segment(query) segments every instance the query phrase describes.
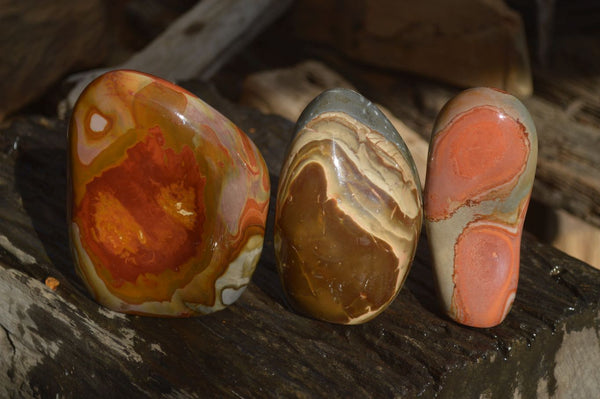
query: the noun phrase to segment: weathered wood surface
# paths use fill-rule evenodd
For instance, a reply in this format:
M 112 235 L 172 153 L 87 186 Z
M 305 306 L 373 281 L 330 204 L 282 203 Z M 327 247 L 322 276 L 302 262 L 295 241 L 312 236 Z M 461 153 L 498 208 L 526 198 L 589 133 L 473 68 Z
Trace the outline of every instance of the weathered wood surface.
M 16 120 L 0 129 L 0 390 L 0 397 L 224 397 L 439 397 L 444 398 L 533 396 L 576 397 L 595 397 L 600 391 L 597 369 L 600 359 L 600 272 L 534 240 L 529 234 L 523 237 L 520 286 L 513 310 L 502 325 L 491 329 L 464 328 L 441 316 L 437 308 L 425 235 L 421 239 L 413 268 L 403 289 L 391 307 L 373 321 L 361 326 L 336 326 L 308 319 L 291 312 L 285 305 L 276 271 L 270 222 L 263 254 L 249 288 L 231 308 L 206 317 L 191 319 L 159 319 L 122 315 L 106 310 L 92 301 L 74 272 L 68 249 L 65 210 L 65 122 L 32 117 Z M 292 127 L 291 121 L 227 103 L 202 84 L 190 83 L 185 86 L 222 111 L 251 136 L 267 159 L 275 191 L 279 169 Z M 60 280 L 55 292 L 42 283 L 50 275 Z
M 163 32 L 143 49 L 121 64 L 109 69 L 130 69 L 153 74 L 167 80 L 185 80 L 193 78 L 208 79 L 225 63 L 242 48 L 246 45 L 283 13 L 291 5 L 291 0 L 203 0 L 182 15 Z M 68 101 L 71 108 L 87 84 L 108 69 L 102 69 L 84 73 L 78 77 L 79 81 L 69 94 Z
M 341 2 L 334 0 L 297 0 L 289 24 L 296 36 L 304 40 L 325 44 L 342 52 L 348 57 L 359 62 L 397 70 L 414 72 L 419 75 L 441 80 L 461 87 L 490 86 L 501 88 L 522 98 L 532 94 L 532 80 L 524 28 L 520 15 L 506 6 L 504 0 L 423 0 L 416 2 L 406 2 L 391 0 L 353 0 Z
M 74 67 L 84 68 L 93 66 L 100 62 L 108 52 L 109 43 L 107 36 L 109 17 L 105 2 L 101 0 L 80 1 L 70 0 L 59 0 L 48 2 L 26 1 L 0 1 L 0 119 L 38 97 L 62 76 Z

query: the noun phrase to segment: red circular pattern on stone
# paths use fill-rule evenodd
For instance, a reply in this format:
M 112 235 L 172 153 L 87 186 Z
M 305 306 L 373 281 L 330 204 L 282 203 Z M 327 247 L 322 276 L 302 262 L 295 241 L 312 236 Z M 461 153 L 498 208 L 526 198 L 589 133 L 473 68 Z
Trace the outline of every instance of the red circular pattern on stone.
M 512 294 L 516 292 L 518 279 L 520 234 L 511 234 L 508 230 L 493 224 L 475 224 L 467 227 L 459 237 L 455 246 L 454 269 L 454 278 L 455 287 L 453 300 L 457 315 L 457 321 L 464 324 L 479 327 L 489 327 L 499 324 L 503 318 Z
M 204 214 L 203 194 L 205 181 L 199 170 L 192 151 L 189 147 L 184 147 L 180 154 L 162 147 L 163 137 L 159 129 L 154 129 L 144 140 L 127 151 L 127 158 L 120 164 L 104 172 L 87 185 L 86 193 L 75 215 L 81 222 L 82 241 L 110 272 L 115 281 L 120 279 L 133 282 L 143 273 L 159 273 L 166 269 L 175 270 L 189 258 L 195 255 L 202 233 Z
M 524 126 L 504 113 L 501 109 L 487 106 L 474 108 L 456 118 L 434 138 L 428 166 L 427 179 L 424 198 L 427 218 L 431 220 L 439 220 L 448 218 L 460 207 L 468 203 L 477 203 L 488 198 L 490 193 L 494 193 L 494 198 L 501 198 L 507 196 L 525 167 L 529 151 L 529 147 Z

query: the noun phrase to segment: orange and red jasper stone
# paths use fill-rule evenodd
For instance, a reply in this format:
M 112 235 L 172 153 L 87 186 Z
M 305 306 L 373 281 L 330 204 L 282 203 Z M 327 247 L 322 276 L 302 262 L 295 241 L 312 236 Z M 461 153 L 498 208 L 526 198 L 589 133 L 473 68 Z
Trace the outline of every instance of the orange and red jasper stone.
M 509 312 L 516 294 L 519 272 L 521 234 L 534 179 L 537 157 L 537 136 L 534 124 L 527 110 L 521 102 L 507 93 L 489 88 L 475 88 L 464 91 L 447 103 L 436 119 L 430 144 L 427 175 L 424 193 L 425 220 L 440 300 L 446 313 L 457 322 L 474 327 L 490 327 L 500 324 Z
M 120 70 L 106 73 L 89 84 L 76 103 L 69 127 L 69 177 L 68 216 L 71 247 L 77 271 L 96 300 L 111 309 L 122 312 L 158 316 L 192 316 L 220 310 L 237 300 L 249 282 L 262 249 L 270 190 L 269 175 L 263 158 L 251 140 L 229 120 L 194 95 L 162 79 L 135 71 Z
M 323 93 L 310 103 L 296 124 L 296 133 L 281 172 L 278 190 L 274 240 L 279 272 L 288 303 L 296 310 L 313 318 L 337 324 L 358 324 L 371 320 L 387 308 L 401 289 L 413 260 L 422 223 L 422 202 L 420 182 L 412 157 L 401 137 L 377 107 L 358 93 L 344 89 L 332 89 Z

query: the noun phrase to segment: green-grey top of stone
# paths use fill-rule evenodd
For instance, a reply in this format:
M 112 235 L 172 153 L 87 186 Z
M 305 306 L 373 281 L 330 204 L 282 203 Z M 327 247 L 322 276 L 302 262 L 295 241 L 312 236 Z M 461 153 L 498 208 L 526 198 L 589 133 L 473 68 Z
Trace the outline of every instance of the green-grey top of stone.
M 420 194 L 421 186 L 417 169 L 411 154 L 403 139 L 389 120 L 378 107 L 369 100 L 357 92 L 353 90 L 342 88 L 335 88 L 324 91 L 309 103 L 300 116 L 295 127 L 294 135 L 301 131 L 308 122 L 321 114 L 328 112 L 343 112 L 372 129 L 382 134 L 386 139 L 395 144 L 411 167 L 414 179 Z

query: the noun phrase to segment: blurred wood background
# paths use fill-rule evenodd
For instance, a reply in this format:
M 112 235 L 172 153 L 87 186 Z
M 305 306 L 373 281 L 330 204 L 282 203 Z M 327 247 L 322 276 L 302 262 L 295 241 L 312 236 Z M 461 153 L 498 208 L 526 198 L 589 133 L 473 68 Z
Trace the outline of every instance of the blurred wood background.
M 600 270 L 600 244 L 600 4 L 592 0 L 480 0 L 400 2 L 391 1 L 277 0 L 177 0 L 166 3 L 158 0 L 37 1 L 0 1 L 0 243 L 0 373 L 0 393 L 10 397 L 108 395 L 115 392 L 108 381 L 124 394 L 172 397 L 241 397 L 339 395 L 385 397 L 393 396 L 456 397 L 479 394 L 489 397 L 522 396 L 589 397 L 600 392 L 594 373 L 600 360 Z M 423 181 L 429 134 L 436 115 L 446 101 L 465 87 L 487 85 L 502 88 L 520 97 L 533 115 L 539 134 L 539 161 L 522 250 L 522 273 L 517 301 L 507 321 L 497 328 L 481 330 L 459 327 L 436 311 L 426 240 L 423 236 L 413 270 L 393 307 L 373 323 L 354 329 L 327 325 L 292 314 L 283 302 L 268 236 L 265 251 L 250 289 L 233 308 L 196 320 L 159 320 L 119 315 L 99 307 L 88 297 L 71 265 L 64 221 L 65 128 L 72 103 L 87 80 L 115 66 L 149 71 L 181 84 L 222 111 L 250 135 L 268 160 L 274 188 L 293 123 L 304 106 L 324 89 L 337 86 L 352 87 L 381 106 L 410 147 Z M 42 283 L 51 275 L 61 284 L 53 291 Z M 580 260 L 576 261 L 550 245 Z

